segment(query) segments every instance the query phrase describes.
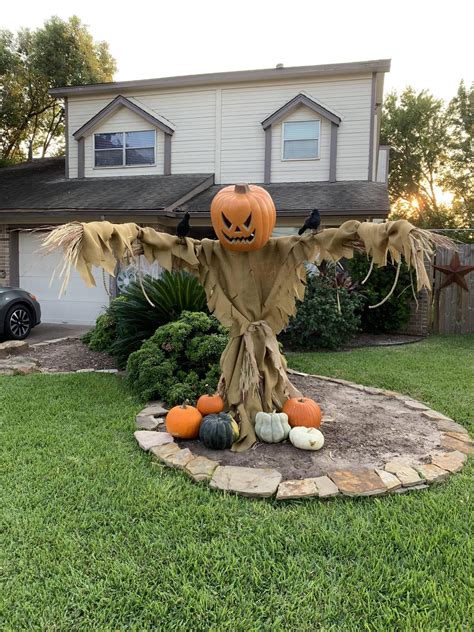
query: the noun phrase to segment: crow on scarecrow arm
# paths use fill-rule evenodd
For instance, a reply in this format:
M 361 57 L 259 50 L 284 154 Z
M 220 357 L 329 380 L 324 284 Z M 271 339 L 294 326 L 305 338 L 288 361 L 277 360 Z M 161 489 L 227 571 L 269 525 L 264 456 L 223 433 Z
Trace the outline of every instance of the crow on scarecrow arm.
M 321 222 L 320 214 L 318 209 L 312 209 L 310 216 L 306 220 L 303 226 L 299 229 L 298 234 L 302 236 L 304 232 L 309 229 L 316 231 L 318 230 Z
M 184 238 L 188 236 L 190 229 L 189 218 L 190 220 L 190 213 L 186 212 L 182 220 L 177 224 L 176 233 L 179 238 L 183 240 L 184 240 Z

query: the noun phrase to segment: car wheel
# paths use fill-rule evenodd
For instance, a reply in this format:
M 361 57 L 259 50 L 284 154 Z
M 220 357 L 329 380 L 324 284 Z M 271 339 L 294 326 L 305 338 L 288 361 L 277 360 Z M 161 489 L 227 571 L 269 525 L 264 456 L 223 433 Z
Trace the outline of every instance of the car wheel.
M 28 309 L 22 305 L 18 305 L 10 308 L 7 313 L 5 323 L 5 332 L 8 338 L 16 340 L 22 340 L 28 336 L 32 328 L 32 320 L 31 315 Z

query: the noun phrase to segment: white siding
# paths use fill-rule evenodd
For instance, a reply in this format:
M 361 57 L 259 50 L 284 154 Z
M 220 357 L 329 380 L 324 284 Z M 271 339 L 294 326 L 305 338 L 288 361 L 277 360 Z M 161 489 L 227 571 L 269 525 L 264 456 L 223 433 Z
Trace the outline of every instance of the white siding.
M 231 183 L 236 181 L 263 182 L 265 134 L 260 122 L 299 93 L 303 92 L 342 116 L 343 120 L 338 131 L 337 180 L 366 180 L 368 175 L 371 88 L 371 74 L 366 76 L 327 78 L 306 83 L 286 81 L 279 82 L 176 89 L 172 91 L 143 91 L 132 94 L 124 93 L 172 122 L 177 127 L 172 139 L 172 173 L 216 173 L 216 183 Z M 330 124 L 322 119 L 321 158 L 316 161 L 281 161 L 281 124 L 274 125 L 272 156 L 272 182 L 328 180 L 329 162 Z M 105 98 L 93 98 L 89 96 L 69 98 L 70 177 L 77 177 L 77 143 L 71 135 L 113 99 L 116 94 Z M 126 169 L 92 169 L 92 146 L 90 136 L 86 141 L 86 176 L 151 174 L 163 172 L 163 158 L 160 154 L 157 166 Z M 99 131 L 126 131 L 131 124 L 139 126 L 132 129 L 148 129 L 149 125 L 123 107 L 108 119 Z M 302 107 L 291 114 L 289 120 L 308 115 L 308 111 Z M 159 132 L 157 138 L 157 149 L 163 148 L 163 134 Z
M 367 180 L 368 169 L 370 124 L 371 75 L 364 78 L 329 80 L 307 83 L 292 83 L 223 89 L 222 98 L 221 182 L 230 183 L 240 180 L 263 182 L 264 168 L 264 133 L 260 122 L 302 91 L 328 108 L 336 111 L 343 119 L 338 131 L 337 180 Z M 300 178 L 288 163 L 279 161 L 275 148 L 272 152 L 272 181 L 306 181 L 327 180 L 329 172 L 329 153 L 322 155 L 318 168 L 308 170 L 308 164 L 316 161 L 298 161 L 303 171 Z M 277 125 L 272 134 L 272 145 L 281 144 L 281 125 Z M 328 135 L 327 126 L 322 134 Z
M 215 139 L 215 89 L 205 91 L 180 91 L 171 93 L 149 94 L 140 93 L 134 96 L 136 103 L 142 102 L 148 111 L 152 110 L 169 120 L 177 127 L 172 137 L 171 170 L 172 174 L 201 173 L 214 173 Z M 70 159 L 69 163 L 70 177 L 77 177 L 77 165 L 78 143 L 71 135 L 116 97 L 114 96 L 102 99 L 95 99 L 78 98 L 69 100 Z M 163 174 L 163 133 L 158 130 L 157 145 L 160 152 L 156 167 L 137 167 L 121 169 L 102 169 L 92 170 L 92 136 L 85 139 L 86 160 L 85 173 L 86 177 L 101 177 L 106 176 L 152 174 Z M 121 108 L 117 112 L 111 115 L 102 126 L 94 131 L 136 131 L 153 127 L 127 108 Z M 127 126 L 132 123 L 139 126 L 131 129 Z
M 377 170 L 377 174 L 376 181 L 386 183 L 388 179 L 388 165 L 389 151 L 388 147 L 380 147 L 378 153 Z

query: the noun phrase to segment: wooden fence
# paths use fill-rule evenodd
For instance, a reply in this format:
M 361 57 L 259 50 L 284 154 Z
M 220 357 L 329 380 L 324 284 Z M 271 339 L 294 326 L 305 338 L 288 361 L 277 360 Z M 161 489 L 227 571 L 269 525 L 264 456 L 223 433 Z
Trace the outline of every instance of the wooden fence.
M 470 272 L 463 277 L 469 290 L 467 291 L 454 282 L 445 288 L 439 288 L 447 277 L 441 271 L 434 270 L 433 316 L 432 331 L 437 333 L 450 334 L 457 334 L 474 333 L 474 271 Z M 459 248 L 459 259 L 462 266 L 474 266 L 474 244 L 461 244 Z M 453 256 L 452 252 L 440 248 L 436 254 L 435 265 L 449 265 Z

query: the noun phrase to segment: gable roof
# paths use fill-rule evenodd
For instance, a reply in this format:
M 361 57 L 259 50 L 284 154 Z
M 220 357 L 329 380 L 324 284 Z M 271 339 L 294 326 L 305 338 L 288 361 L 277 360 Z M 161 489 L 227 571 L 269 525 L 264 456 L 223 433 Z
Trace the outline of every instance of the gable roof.
M 290 79 L 302 80 L 322 76 L 333 76 L 385 72 L 390 70 L 391 59 L 372 60 L 344 63 L 289 67 L 280 67 L 263 69 L 176 76 L 143 80 L 126 81 L 53 88 L 49 92 L 52 96 L 61 97 L 76 95 L 113 93 L 146 89 L 153 89 L 213 85 L 228 83 L 237 83 L 269 80 Z
M 264 130 L 279 121 L 300 106 L 304 106 L 312 110 L 324 118 L 338 126 L 342 119 L 338 114 L 322 105 L 304 93 L 300 93 L 293 98 L 270 115 L 261 123 Z
M 155 114 L 153 115 L 138 104 L 136 100 L 127 98 L 121 95 L 120 94 L 90 119 L 75 132 L 73 134 L 74 138 L 78 140 L 86 136 L 93 131 L 96 127 L 122 107 L 124 107 L 128 109 L 167 134 L 173 134 L 175 130 L 173 124 L 165 118 Z

